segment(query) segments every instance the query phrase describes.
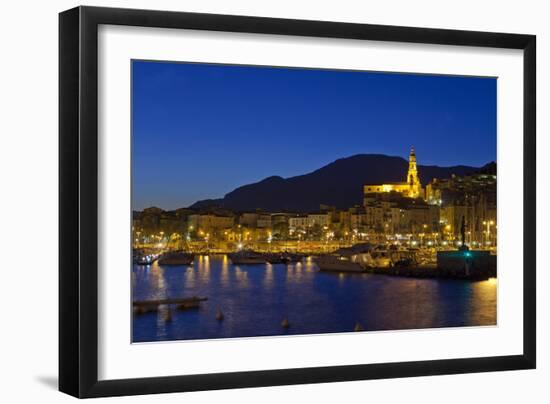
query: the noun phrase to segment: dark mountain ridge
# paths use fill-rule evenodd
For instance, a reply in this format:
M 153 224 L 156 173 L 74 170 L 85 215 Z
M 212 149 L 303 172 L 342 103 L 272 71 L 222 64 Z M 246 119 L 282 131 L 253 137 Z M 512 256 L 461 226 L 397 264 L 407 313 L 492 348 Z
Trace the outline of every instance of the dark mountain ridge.
M 199 209 L 215 207 L 225 208 L 238 211 L 249 211 L 260 209 L 272 212 L 282 211 L 303 212 L 317 210 L 321 204 L 344 208 L 362 204 L 363 185 L 405 181 L 408 168 L 408 161 L 400 157 L 382 155 L 378 154 L 360 154 L 340 159 L 307 174 L 286 178 L 275 176 L 268 177 L 258 182 L 239 187 L 219 199 L 211 199 L 199 201 L 189 207 Z M 475 167 L 459 165 L 450 167 L 429 166 L 417 165 L 421 183 L 424 186 L 434 178 L 450 178 L 452 174 L 465 175 L 479 171 L 491 164 L 481 167 Z

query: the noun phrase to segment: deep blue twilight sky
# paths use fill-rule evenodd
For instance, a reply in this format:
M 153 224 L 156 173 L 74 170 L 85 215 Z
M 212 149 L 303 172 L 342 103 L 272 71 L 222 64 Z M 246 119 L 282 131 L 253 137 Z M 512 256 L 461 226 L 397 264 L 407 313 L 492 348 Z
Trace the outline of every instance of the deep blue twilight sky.
M 239 186 L 274 175 L 287 177 L 308 173 L 339 158 L 365 153 L 379 153 L 407 158 L 410 146 L 414 145 L 419 164 L 444 166 L 461 164 L 479 166 L 496 160 L 496 79 L 278 68 L 134 61 L 132 65 L 133 141 L 133 209 L 155 206 L 167 209 L 187 206 L 200 199 L 217 198 Z

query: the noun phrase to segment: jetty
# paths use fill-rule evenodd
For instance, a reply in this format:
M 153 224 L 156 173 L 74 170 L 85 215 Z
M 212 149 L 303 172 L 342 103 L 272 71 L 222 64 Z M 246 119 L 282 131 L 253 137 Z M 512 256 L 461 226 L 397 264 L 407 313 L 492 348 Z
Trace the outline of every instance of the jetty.
M 133 302 L 133 307 L 136 312 L 140 313 L 155 310 L 162 305 L 175 305 L 179 308 L 183 309 L 188 308 L 194 308 L 199 307 L 200 302 L 208 300 L 208 297 L 202 297 L 192 296 L 194 297 L 182 298 L 173 298 L 150 300 L 137 300 Z
M 496 266 L 489 268 L 491 269 L 480 271 L 474 271 L 467 273 L 447 268 L 435 266 L 428 266 L 424 267 L 418 266 L 393 266 L 395 267 L 385 268 L 369 267 L 365 269 L 365 273 L 403 277 L 420 278 L 437 278 L 463 280 L 473 280 L 471 281 L 485 280 L 497 276 Z

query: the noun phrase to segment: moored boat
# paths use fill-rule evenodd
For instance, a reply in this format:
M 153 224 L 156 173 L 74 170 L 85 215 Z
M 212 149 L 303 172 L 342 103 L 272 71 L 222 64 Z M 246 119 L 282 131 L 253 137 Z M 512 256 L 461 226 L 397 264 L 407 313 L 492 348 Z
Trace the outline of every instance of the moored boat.
M 267 260 L 266 259 L 265 255 L 259 253 L 251 250 L 243 250 L 238 252 L 228 254 L 228 258 L 229 257 L 233 264 L 237 265 L 258 264 L 265 264 Z
M 284 257 L 287 261 L 288 262 L 301 262 L 305 255 L 297 253 L 286 252 L 282 254 L 284 255 Z
M 273 253 L 268 253 L 270 254 L 265 254 L 265 258 L 268 263 L 273 264 L 278 264 L 282 263 L 285 264 L 289 262 L 290 262 L 283 254 Z
M 303 256 L 299 254 L 292 253 L 286 252 L 280 253 L 269 253 L 265 254 L 266 261 L 272 264 L 280 264 L 278 263 L 288 264 L 294 262 L 298 262 L 302 260 Z
M 377 250 L 370 253 L 373 261 L 372 266 L 379 268 L 387 268 L 392 266 L 393 262 L 391 257 L 389 251 L 385 250 Z
M 150 265 L 155 261 L 156 257 L 155 255 L 151 254 L 145 255 L 147 254 L 142 254 L 134 256 L 134 263 L 138 265 Z
M 189 253 L 181 251 L 171 251 L 173 252 L 168 252 L 159 257 L 158 262 L 159 265 L 192 265 L 194 258 L 194 254 Z
M 354 259 L 350 256 L 336 255 L 327 255 L 323 256 L 320 256 L 314 259 L 315 262 L 321 271 L 349 272 L 364 272 L 365 268 L 360 262 Z

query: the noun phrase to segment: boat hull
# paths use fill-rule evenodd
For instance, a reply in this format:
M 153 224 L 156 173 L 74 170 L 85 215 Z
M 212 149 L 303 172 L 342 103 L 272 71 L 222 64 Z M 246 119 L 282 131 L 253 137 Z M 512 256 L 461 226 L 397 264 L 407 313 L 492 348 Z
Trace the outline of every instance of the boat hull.
M 345 260 L 330 256 L 328 257 L 320 257 L 315 260 L 315 262 L 321 271 L 336 272 L 352 272 L 354 273 L 365 272 L 365 269 L 360 263 L 349 260 Z
M 158 264 L 161 265 L 175 266 L 176 265 L 191 265 L 194 260 L 194 255 L 185 253 L 171 253 L 159 258 L 158 260 Z
M 154 259 L 151 259 L 139 257 L 134 260 L 134 264 L 144 266 L 151 265 L 154 261 Z
M 266 256 L 261 254 L 254 251 L 242 251 L 234 253 L 228 254 L 229 258 L 234 265 L 243 265 L 264 264 L 267 262 Z

